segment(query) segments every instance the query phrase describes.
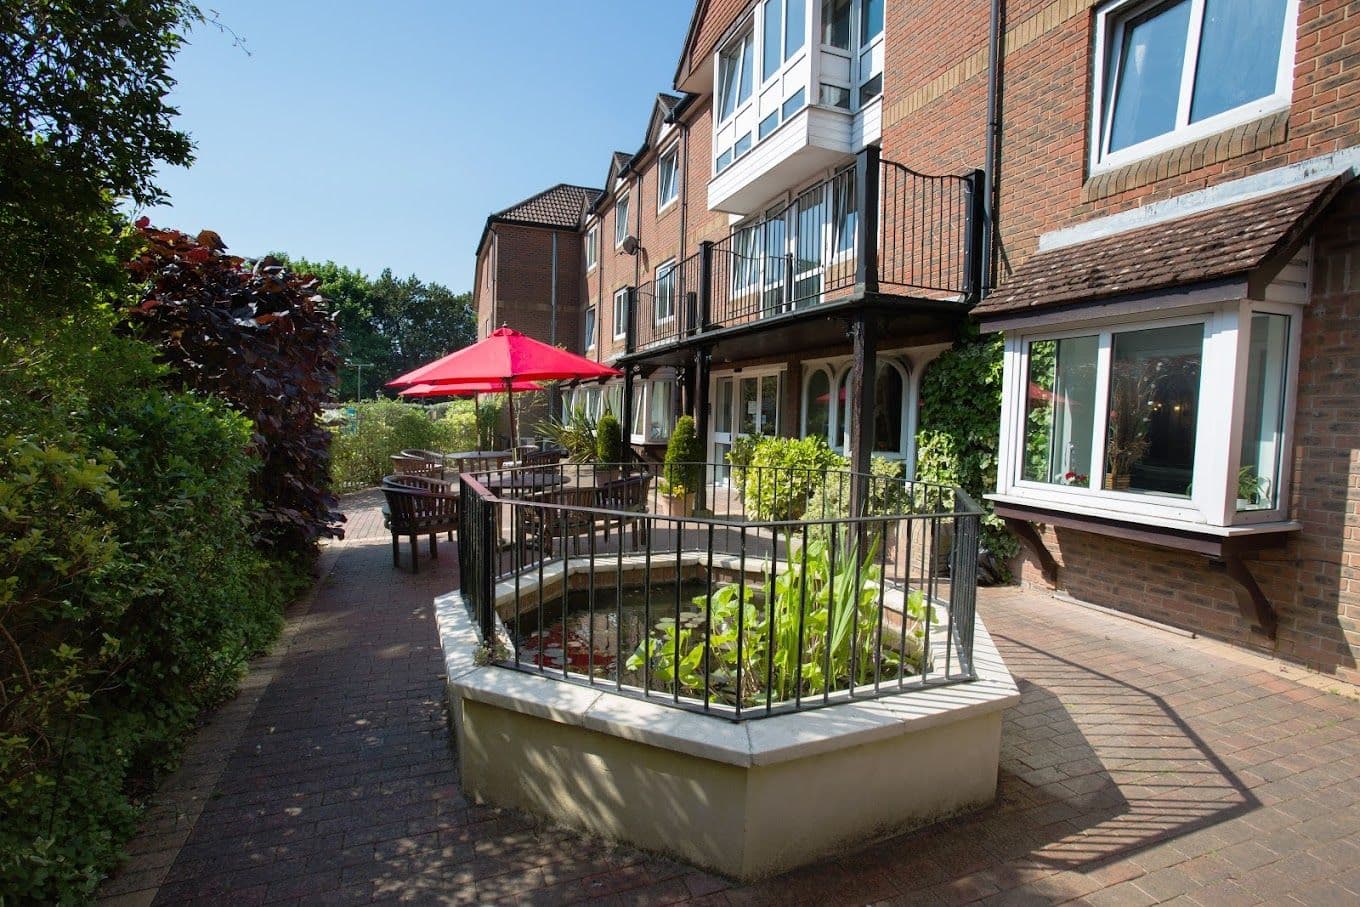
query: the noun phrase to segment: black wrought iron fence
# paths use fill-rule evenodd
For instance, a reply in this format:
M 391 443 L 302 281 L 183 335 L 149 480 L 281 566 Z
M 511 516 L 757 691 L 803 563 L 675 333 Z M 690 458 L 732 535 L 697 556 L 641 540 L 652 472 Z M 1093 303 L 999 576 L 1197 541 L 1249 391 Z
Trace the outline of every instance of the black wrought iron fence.
M 696 253 L 682 261 L 663 266 L 658 269 L 654 280 L 642 284 L 633 291 L 633 304 L 632 349 L 638 350 L 665 343 L 674 342 L 695 332 L 701 324 L 702 314 L 699 307 L 701 296 L 700 288 L 703 283 L 701 253 Z
M 930 175 L 919 173 L 901 164 L 885 160 L 881 162 L 879 186 L 879 230 L 878 283 L 886 292 L 898 287 L 948 297 L 965 297 L 974 292 L 974 270 L 979 215 L 976 195 L 981 180 L 973 175 Z
M 503 638 L 506 646 L 495 664 L 736 720 L 768 716 L 850 700 L 902 693 L 975 678 L 972 656 L 979 508 L 963 492 L 946 486 L 837 471 L 751 467 L 722 485 L 707 485 L 703 513 L 688 512 L 693 500 L 668 496 L 660 479 L 638 464 L 563 464 L 549 468 L 500 470 L 462 476 L 462 525 L 459 542 L 463 587 L 486 639 Z M 721 474 L 718 464 L 691 464 L 711 478 Z M 862 515 L 850 516 L 851 501 Z

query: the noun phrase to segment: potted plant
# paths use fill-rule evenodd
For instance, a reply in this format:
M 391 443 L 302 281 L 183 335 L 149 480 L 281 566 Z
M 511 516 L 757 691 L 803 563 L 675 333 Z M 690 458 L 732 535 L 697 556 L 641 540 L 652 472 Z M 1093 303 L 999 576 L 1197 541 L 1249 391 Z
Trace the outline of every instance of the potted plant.
M 598 421 L 596 427 L 596 468 L 601 478 L 608 480 L 617 478 L 624 460 L 624 446 L 621 426 L 617 418 L 610 412 L 605 412 Z
M 677 422 L 667 446 L 664 460 L 663 477 L 658 485 L 659 491 L 668 498 L 670 515 L 685 517 L 693 515 L 695 493 L 704 480 L 704 468 L 702 447 L 692 416 L 683 416 Z

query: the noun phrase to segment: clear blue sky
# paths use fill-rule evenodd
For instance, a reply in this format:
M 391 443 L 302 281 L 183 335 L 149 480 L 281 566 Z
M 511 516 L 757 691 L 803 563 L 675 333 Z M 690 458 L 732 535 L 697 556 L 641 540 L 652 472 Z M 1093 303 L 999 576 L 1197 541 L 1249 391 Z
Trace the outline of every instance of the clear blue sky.
M 220 20 L 242 37 L 249 56 L 210 25 L 198 28 L 176 61 L 174 104 L 197 149 L 192 168 L 167 168 L 160 177 L 171 204 L 148 212 L 154 223 L 194 232 L 205 227 L 218 231 L 234 252 L 249 256 L 275 250 L 377 272 L 386 267 L 466 291 L 473 283 L 474 247 L 487 215 L 557 182 L 601 186 L 611 151 L 639 148 L 656 92 L 670 90 L 693 0 L 441 0 L 330 0 L 219 0 Z

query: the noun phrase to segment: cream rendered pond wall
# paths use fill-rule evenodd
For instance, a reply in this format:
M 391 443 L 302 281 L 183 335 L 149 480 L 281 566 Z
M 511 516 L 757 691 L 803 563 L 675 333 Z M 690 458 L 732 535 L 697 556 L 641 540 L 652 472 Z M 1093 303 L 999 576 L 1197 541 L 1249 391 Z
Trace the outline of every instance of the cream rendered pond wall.
M 481 636 L 459 591 L 435 600 L 464 790 L 478 802 L 515 807 L 585 831 L 680 859 L 744 881 L 768 876 L 989 803 L 995 798 L 1003 710 L 1019 700 L 1017 688 L 980 620 L 974 640 L 975 681 L 873 699 L 850 700 L 818 709 L 740 722 L 684 711 L 593 687 L 475 662 Z M 544 587 L 559 592 L 589 566 L 575 559 L 544 573 Z M 498 608 L 514 596 L 514 586 L 503 582 L 497 589 Z M 521 577 L 521 595 L 537 579 Z

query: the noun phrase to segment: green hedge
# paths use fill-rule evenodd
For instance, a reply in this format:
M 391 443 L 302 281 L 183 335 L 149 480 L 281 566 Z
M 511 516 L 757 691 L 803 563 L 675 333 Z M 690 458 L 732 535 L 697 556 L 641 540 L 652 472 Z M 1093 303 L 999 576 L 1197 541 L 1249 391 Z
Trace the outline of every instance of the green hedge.
M 0 661 L 4 706 L 0 717 L 0 889 L 18 902 L 83 901 L 118 858 L 122 842 L 135 830 L 139 797 L 172 765 L 199 712 L 232 693 L 247 658 L 265 647 L 279 629 L 283 602 L 298 590 L 300 570 L 271 562 L 256 550 L 248 528 L 250 476 L 257 464 L 247 453 L 250 424 L 218 402 L 164 392 L 152 386 L 92 399 L 88 409 L 60 412 L 0 436 L 0 555 L 10 572 L 0 584 L 0 616 L 10 643 Z M 35 391 L 51 391 L 38 376 Z
M 477 425 L 472 402 L 456 401 L 443 407 L 442 416 L 432 407 L 392 400 L 359 402 L 354 408 L 356 412 L 344 424 L 334 428 L 331 450 L 331 474 L 333 487 L 343 492 L 378 485 L 383 476 L 393 473 L 390 457 L 404 449 L 426 449 L 446 452 L 479 449 Z M 484 401 L 479 405 L 484 436 L 489 426 L 494 426 L 499 414 L 499 403 Z

